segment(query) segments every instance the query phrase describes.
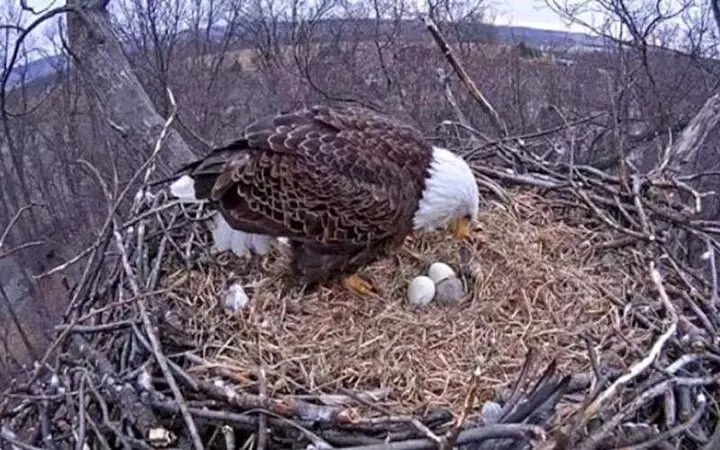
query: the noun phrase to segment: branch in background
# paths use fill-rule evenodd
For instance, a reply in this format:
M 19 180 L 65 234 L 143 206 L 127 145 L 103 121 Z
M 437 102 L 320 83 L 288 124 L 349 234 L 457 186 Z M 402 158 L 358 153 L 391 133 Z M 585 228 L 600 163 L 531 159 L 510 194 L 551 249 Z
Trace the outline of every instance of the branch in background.
M 41 16 L 36 19 L 26 28 L 22 28 L 22 32 L 15 41 L 14 47 L 6 66 L 7 67 L 0 82 L 0 108 L 2 111 L 2 115 L 5 120 L 10 113 L 6 110 L 7 92 L 7 87 L 10 77 L 18 58 L 20 51 L 26 39 L 34 29 L 58 15 L 78 10 L 74 6 L 69 5 L 44 11 Z
M 32 343 L 32 341 L 27 334 L 13 303 L 6 293 L 2 283 L 0 283 L 0 295 L 7 309 L 11 319 L 14 323 L 20 337 L 33 359 L 37 360 L 39 353 Z
M 35 203 L 30 203 L 19 208 L 11 219 L 3 232 L 0 236 L 0 249 L 1 251 L 9 235 L 13 228 L 20 218 L 23 213 L 35 207 L 42 206 Z M 10 253 L 20 249 L 17 248 L 6 251 L 5 253 L 0 253 L 0 259 Z M 27 247 L 33 245 L 40 245 L 33 243 L 22 244 L 23 247 Z
M 19 252 L 28 248 L 36 247 L 44 244 L 47 241 L 41 240 L 26 242 L 10 249 L 4 252 L 0 253 L 0 260 L 8 257 L 15 253 Z
M 493 125 L 503 138 L 509 134 L 506 125 L 501 118 L 499 114 L 478 88 L 470 77 L 462 64 L 457 58 L 435 23 L 430 17 L 422 17 L 423 22 L 435 40 L 443 54 L 451 65 L 458 76 L 470 93 L 490 119 Z
M 451 88 L 449 77 L 442 68 L 438 68 L 437 71 L 438 78 L 444 89 L 446 99 L 451 106 L 458 121 L 465 129 L 472 129 L 472 125 L 460 107 Z M 477 140 L 476 134 L 472 133 L 470 135 L 473 141 Z
M 710 0 L 711 6 L 713 11 L 713 15 L 716 23 L 718 33 L 720 33 L 720 0 Z

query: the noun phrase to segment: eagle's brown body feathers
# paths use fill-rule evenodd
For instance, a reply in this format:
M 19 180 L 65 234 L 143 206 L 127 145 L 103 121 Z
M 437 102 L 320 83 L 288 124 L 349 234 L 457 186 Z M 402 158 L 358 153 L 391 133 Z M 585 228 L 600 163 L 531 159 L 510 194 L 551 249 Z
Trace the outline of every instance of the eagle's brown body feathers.
M 373 112 L 358 108 L 318 106 L 296 112 L 266 117 L 251 124 L 245 129 L 243 138 L 227 146 L 213 150 L 205 157 L 182 170 L 194 179 L 197 199 L 207 199 L 233 228 L 251 233 L 288 238 L 294 250 L 293 269 L 303 282 L 310 283 L 346 275 L 382 256 L 402 242 L 413 226 L 413 216 L 421 199 L 433 149 L 416 130 Z

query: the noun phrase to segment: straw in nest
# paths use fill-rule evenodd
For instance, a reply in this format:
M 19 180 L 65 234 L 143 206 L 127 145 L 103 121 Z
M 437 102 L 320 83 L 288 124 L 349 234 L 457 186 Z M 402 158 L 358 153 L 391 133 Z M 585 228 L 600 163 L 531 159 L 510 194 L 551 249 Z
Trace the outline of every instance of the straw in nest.
M 573 372 L 590 370 L 582 336 L 589 336 L 610 352 L 603 355 L 604 361 L 621 365 L 630 342 L 648 339 L 641 330 L 625 328 L 614 314 L 613 299 L 626 290 L 623 262 L 594 252 L 589 240 L 594 236 L 591 230 L 569 226 L 555 220 L 551 208 L 539 197 L 528 193 L 514 196 L 513 210 L 493 205 L 482 214 L 471 245 L 461 244 L 439 233 L 410 237 L 401 251 L 364 269 L 363 274 L 372 279 L 382 295 L 360 299 L 339 286 L 326 286 L 313 293 L 300 294 L 285 287 L 287 256 L 280 248 L 259 264 L 224 254 L 214 262 L 186 270 L 178 262 L 162 283 L 176 294 L 171 296 L 175 337 L 190 347 L 201 348 L 206 364 L 192 369 L 197 372 L 227 369 L 250 383 L 252 371 L 262 367 L 267 375 L 269 394 L 315 394 L 349 389 L 384 392 L 393 406 L 409 412 L 440 406 L 458 405 L 467 389 L 467 376 L 478 365 L 486 397 L 509 384 L 516 377 L 529 348 L 534 347 L 546 361 L 556 357 L 562 369 Z M 405 298 L 409 279 L 424 272 L 433 261 L 447 262 L 460 274 L 469 291 L 468 300 L 456 306 L 431 306 L 421 309 L 411 307 Z M 252 298 L 248 307 L 230 316 L 221 304 L 228 284 L 241 283 Z

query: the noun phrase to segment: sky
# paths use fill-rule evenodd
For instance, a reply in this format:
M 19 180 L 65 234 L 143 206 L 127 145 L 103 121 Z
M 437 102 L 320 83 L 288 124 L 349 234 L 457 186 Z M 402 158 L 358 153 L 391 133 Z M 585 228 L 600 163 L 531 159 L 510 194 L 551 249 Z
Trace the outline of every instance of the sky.
M 496 14 L 495 23 L 503 25 L 510 25 L 557 30 L 576 31 L 583 31 L 582 28 L 576 25 L 569 27 L 546 5 L 544 0 L 489 0 Z M 27 3 L 32 6 L 42 8 L 52 4 L 56 5 L 65 3 L 61 0 L 27 0 Z
M 491 7 L 491 14 L 490 21 L 498 25 L 510 25 L 555 30 L 583 32 L 587 32 L 587 30 L 576 24 L 569 25 L 553 12 L 546 4 L 544 0 L 487 0 Z M 50 6 L 58 6 L 64 4 L 64 0 L 27 0 L 27 4 L 34 8 L 41 10 Z M 49 50 L 53 47 L 42 35 L 38 36 L 37 31 L 42 32 L 42 27 L 35 32 L 32 40 L 36 47 Z M 43 56 L 41 51 L 38 55 L 29 55 L 31 60 Z M 5 0 L 0 0 L 1 5 Z
M 499 25 L 510 25 L 544 29 L 582 32 L 587 30 L 578 25 L 573 24 L 569 26 L 548 7 L 544 0 L 502 0 L 498 1 L 491 1 L 492 6 L 496 11 L 497 16 L 494 22 Z

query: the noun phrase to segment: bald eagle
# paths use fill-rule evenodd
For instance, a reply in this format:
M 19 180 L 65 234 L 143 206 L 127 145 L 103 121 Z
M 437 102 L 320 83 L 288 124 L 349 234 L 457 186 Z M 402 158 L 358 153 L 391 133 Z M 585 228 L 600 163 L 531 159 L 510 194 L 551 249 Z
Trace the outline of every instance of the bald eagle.
M 205 156 L 181 168 L 170 190 L 173 195 L 187 201 L 207 201 L 217 212 L 214 233 L 215 246 L 221 250 L 230 249 L 239 254 L 251 251 L 262 254 L 267 252 L 271 239 L 283 238 L 289 242 L 292 252 L 291 268 L 301 284 L 309 285 L 341 278 L 345 287 L 361 295 L 373 293 L 372 284 L 355 274 L 360 268 L 388 255 L 413 231 L 447 228 L 458 238 L 466 238 L 478 213 L 478 188 L 472 171 L 464 160 L 450 151 L 430 144 L 411 126 L 371 110 L 355 106 L 334 107 L 321 105 L 260 118 L 246 127 L 241 137 L 228 145 L 213 149 Z

